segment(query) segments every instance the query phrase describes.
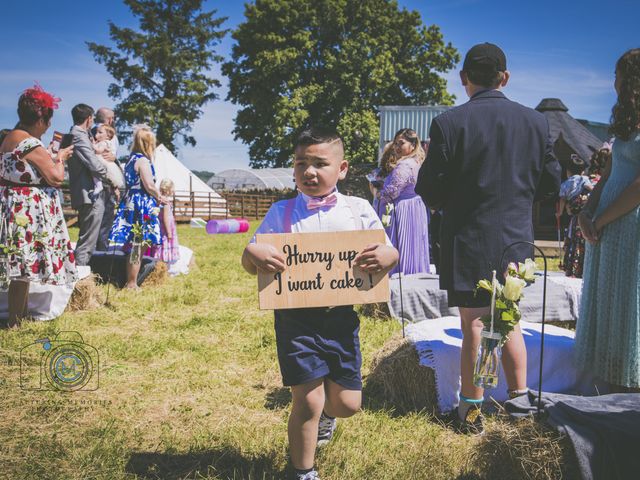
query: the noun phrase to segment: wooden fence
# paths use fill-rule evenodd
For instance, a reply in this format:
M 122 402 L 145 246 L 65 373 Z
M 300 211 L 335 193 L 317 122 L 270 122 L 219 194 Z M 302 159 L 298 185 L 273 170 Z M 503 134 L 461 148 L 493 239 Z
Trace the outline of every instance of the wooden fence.
M 177 191 L 173 198 L 174 216 L 177 222 L 188 222 L 195 217 L 207 220 L 215 219 L 241 217 L 251 219 L 260 219 L 264 216 L 272 204 L 285 197 L 271 194 L 267 195 L 256 194 L 226 193 L 220 194 L 216 193 Z M 74 225 L 77 221 L 77 212 L 71 207 L 69 189 L 63 189 L 63 208 L 68 226 Z

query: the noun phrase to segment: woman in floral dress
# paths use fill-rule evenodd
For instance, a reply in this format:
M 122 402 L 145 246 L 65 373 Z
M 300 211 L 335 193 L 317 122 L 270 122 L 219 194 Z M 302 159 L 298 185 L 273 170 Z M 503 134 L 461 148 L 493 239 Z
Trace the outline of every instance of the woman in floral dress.
M 56 285 L 72 285 L 77 279 L 75 260 L 61 206 L 58 188 L 64 180 L 64 163 L 71 155 L 73 147 L 62 149 L 56 154 L 44 147 L 40 139 L 50 126 L 53 113 L 59 100 L 46 92 L 37 85 L 23 92 L 18 103 L 18 113 L 19 121 L 16 127 L 6 135 L 0 146 L 0 275 L 0 283 L 9 282 L 9 312 L 8 327 L 17 327 L 27 314 L 29 286 L 31 281 Z M 3 274 L 6 268 L 9 275 Z
M 130 254 L 134 240 L 144 243 L 144 248 L 161 245 L 160 226 L 158 216 L 160 203 L 166 203 L 155 184 L 155 171 L 152 162 L 156 144 L 155 135 L 147 128 L 140 128 L 135 133 L 130 157 L 124 169 L 127 188 L 126 193 L 120 203 L 109 238 L 110 244 L 120 247 L 125 252 Z M 140 268 L 140 262 L 130 261 L 127 264 L 127 281 L 126 288 L 138 288 L 137 279 Z

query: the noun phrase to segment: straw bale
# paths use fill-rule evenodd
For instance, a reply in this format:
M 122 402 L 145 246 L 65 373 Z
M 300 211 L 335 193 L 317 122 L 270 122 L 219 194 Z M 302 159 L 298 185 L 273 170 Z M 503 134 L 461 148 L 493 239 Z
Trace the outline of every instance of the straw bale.
M 388 305 L 387 303 L 373 303 L 371 304 L 364 304 L 359 307 L 359 311 L 363 316 L 367 316 L 376 319 L 390 319 L 391 317 Z
M 534 480 L 576 479 L 580 478 L 575 455 L 569 439 L 544 423 L 538 422 L 532 418 L 513 420 L 506 415 L 501 415 L 490 424 L 471 454 L 471 462 L 486 474 L 486 478 L 514 478 Z
M 152 272 L 148 275 L 144 281 L 144 286 L 155 286 L 163 284 L 168 278 L 168 267 L 166 263 L 161 261 L 157 261 Z
M 420 365 L 418 355 L 412 343 L 398 335 L 393 335 L 374 356 L 370 373 L 367 378 L 367 389 L 368 393 L 384 403 L 395 408 L 396 412 L 402 413 L 425 410 L 433 413 L 437 413 L 437 402 L 434 370 Z
M 98 285 L 98 275 L 92 274 L 87 277 L 77 282 L 71 296 L 67 306 L 67 311 L 77 311 L 94 309 L 99 307 L 103 302 L 103 298 L 102 291 Z

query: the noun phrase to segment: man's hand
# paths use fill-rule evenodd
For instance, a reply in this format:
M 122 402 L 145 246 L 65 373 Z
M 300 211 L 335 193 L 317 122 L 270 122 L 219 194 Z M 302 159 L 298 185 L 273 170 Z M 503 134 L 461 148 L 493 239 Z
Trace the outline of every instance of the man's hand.
M 101 154 L 104 159 L 105 160 L 109 162 L 114 162 L 116 159 L 116 155 L 109 150 L 107 149 Z
M 372 273 L 390 270 L 398 261 L 399 255 L 398 251 L 393 247 L 382 244 L 370 244 L 354 259 L 354 263 L 360 267 L 365 271 Z
M 285 271 L 285 258 L 283 254 L 277 250 L 274 246 L 266 244 L 249 244 L 245 249 L 245 254 L 248 259 L 258 270 L 270 273 Z
M 117 204 L 120 200 L 121 195 L 119 190 L 116 186 L 115 188 L 114 186 L 113 191 Z
M 583 211 L 578 216 L 578 222 L 581 229 L 583 235 L 586 240 L 591 243 L 596 243 L 598 240 L 598 232 L 594 223 L 591 217 L 587 213 Z

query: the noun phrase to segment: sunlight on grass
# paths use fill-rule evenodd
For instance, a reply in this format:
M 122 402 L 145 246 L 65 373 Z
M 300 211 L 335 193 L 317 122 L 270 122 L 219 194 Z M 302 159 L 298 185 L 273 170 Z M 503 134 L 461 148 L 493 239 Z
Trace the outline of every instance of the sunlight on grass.
M 251 234 L 210 236 L 203 230 L 179 226 L 179 240 L 195 251 L 197 265 L 190 275 L 174 278 L 159 286 L 143 288 L 141 292 L 110 290 L 114 310 L 104 307 L 92 311 L 67 313 L 53 322 L 28 322 L 18 331 L 0 331 L 0 443 L 0 477 L 16 479 L 81 479 L 172 478 L 246 479 L 283 478 L 287 463 L 286 421 L 290 405 L 290 394 L 281 385 L 276 353 L 272 312 L 257 310 L 257 279 L 243 272 L 238 259 Z M 482 478 L 469 459 L 476 440 L 452 433 L 428 415 L 416 413 L 401 416 L 374 407 L 340 423 L 335 440 L 317 457 L 322 479 L 464 478 Z M 45 336 L 53 339 L 59 330 L 76 331 L 99 352 L 99 389 L 69 393 L 21 390 L 20 349 Z M 368 373 L 372 356 L 399 327 L 396 321 L 362 318 L 363 375 Z M 40 351 L 25 356 L 27 368 L 37 377 L 41 368 Z

